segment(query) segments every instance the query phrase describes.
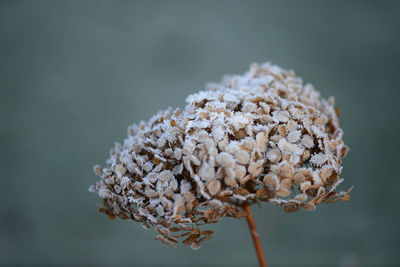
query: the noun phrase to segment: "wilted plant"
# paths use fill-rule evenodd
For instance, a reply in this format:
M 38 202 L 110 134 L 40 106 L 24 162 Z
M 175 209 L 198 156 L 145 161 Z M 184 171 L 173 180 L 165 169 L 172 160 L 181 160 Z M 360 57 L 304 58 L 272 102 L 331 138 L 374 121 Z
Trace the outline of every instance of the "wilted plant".
M 332 97 L 327 100 L 321 99 L 319 93 L 309 84 L 303 86 L 302 79 L 295 76 L 294 72 L 281 69 L 277 66 L 266 63 L 261 65 L 253 64 L 244 75 L 225 76 L 221 84 L 210 84 L 206 90 L 189 96 L 184 110 L 170 109 L 160 112 L 148 121 L 130 127 L 123 145 L 116 144 L 112 151 L 106 167 L 95 166 L 94 170 L 102 179 L 89 188 L 103 199 L 103 204 L 98 210 L 113 218 L 131 219 L 141 223 L 145 228 L 154 227 L 159 233 L 157 240 L 175 247 L 179 240 L 195 249 L 200 248 L 201 244 L 211 238 L 213 231 L 200 229 L 205 225 L 217 222 L 223 216 L 239 218 L 247 216 L 261 265 L 266 265 L 249 207 L 253 203 L 266 202 L 283 207 L 285 212 L 294 212 L 300 209 L 315 210 L 317 205 L 324 202 L 331 203 L 339 200 L 348 201 L 351 188 L 346 192 L 336 192 L 337 187 L 344 180 L 339 178 L 342 169 L 341 160 L 348 150 L 342 140 L 343 132 L 339 125 L 338 114 Z

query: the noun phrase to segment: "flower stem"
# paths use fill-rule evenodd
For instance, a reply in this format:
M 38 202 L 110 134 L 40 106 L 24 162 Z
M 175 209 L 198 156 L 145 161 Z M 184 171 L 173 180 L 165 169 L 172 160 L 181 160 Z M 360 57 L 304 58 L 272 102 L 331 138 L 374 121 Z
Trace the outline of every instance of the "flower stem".
M 247 203 L 245 203 L 243 207 L 244 211 L 248 212 L 247 213 L 247 219 L 248 223 L 251 233 L 254 243 L 254 244 L 257 254 L 259 261 L 261 267 L 267 267 L 266 261 L 265 259 L 259 238 L 258 232 L 257 232 L 250 208 L 250 205 Z

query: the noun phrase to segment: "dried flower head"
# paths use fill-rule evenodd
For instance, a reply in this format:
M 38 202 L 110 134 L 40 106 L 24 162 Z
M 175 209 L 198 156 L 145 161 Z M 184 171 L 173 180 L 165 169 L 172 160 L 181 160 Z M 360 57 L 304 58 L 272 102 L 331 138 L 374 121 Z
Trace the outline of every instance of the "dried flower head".
M 116 144 L 104 168 L 95 165 L 94 171 L 102 179 L 89 188 L 103 199 L 103 205 L 98 209 L 112 218 L 116 216 L 141 222 L 145 228 L 154 227 L 159 233 L 157 240 L 175 247 L 181 237 L 184 243 L 197 250 L 204 241 L 209 240 L 213 232 L 209 230 L 200 230 L 200 226 L 216 222 L 223 216 L 239 218 L 247 215 L 241 208 L 243 203 L 268 202 L 283 207 L 285 212 L 293 212 L 300 209 L 314 210 L 318 204 L 335 202 L 340 199 L 347 202 L 350 192 L 336 192 L 337 187 L 344 180 L 339 178 L 341 171 L 341 161 L 348 149 L 342 141 L 343 131 L 339 126 L 338 113 L 332 97 L 327 100 L 321 99 L 319 93 L 309 84 L 303 85 L 301 78 L 295 76 L 294 72 L 267 63 L 261 65 L 253 64 L 244 75 L 226 76 L 220 84 L 209 84 L 207 90 L 188 96 L 187 105 L 183 111 L 170 109 L 160 112 L 148 121 L 130 127 L 123 145 Z

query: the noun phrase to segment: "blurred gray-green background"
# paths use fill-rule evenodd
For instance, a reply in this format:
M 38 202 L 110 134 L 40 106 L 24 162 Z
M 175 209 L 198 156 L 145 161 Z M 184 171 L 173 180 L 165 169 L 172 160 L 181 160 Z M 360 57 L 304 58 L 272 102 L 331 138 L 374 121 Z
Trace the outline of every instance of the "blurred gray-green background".
M 128 124 L 149 119 L 154 113 L 169 106 L 183 107 L 186 96 L 203 88 L 207 81 L 219 81 L 225 73 L 243 73 L 251 62 L 268 61 L 293 70 L 317 88 L 325 98 L 333 94 L 340 109 L 345 139 L 351 150 L 344 162 L 344 189 L 355 184 L 351 202 L 320 206 L 314 213 L 302 211 L 288 215 L 279 208 L 265 205 L 253 209 L 267 260 L 271 266 L 400 266 L 399 150 L 400 80 L 400 1 L 277 1 L 273 2 L 247 1 L 0 1 L 0 152 L 1 175 L 0 198 L 0 265 L 185 266 L 257 266 L 257 260 L 245 220 L 225 219 L 214 226 L 215 236 L 198 251 L 182 246 L 178 249 L 162 246 L 155 238 L 155 231 L 146 231 L 136 222 L 112 220 L 97 212 L 96 205 L 101 199 L 86 189 L 98 179 L 92 172 L 92 166 L 97 163 L 104 164 L 110 147 L 117 141 L 123 141 Z

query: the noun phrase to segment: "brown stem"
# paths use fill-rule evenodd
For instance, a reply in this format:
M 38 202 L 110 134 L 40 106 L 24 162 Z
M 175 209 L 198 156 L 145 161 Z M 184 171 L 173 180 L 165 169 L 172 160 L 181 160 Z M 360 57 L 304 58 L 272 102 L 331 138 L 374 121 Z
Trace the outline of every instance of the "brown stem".
M 261 243 L 259 239 L 259 236 L 255 226 L 254 220 L 250 209 L 250 205 L 247 203 L 245 203 L 243 207 L 244 211 L 248 212 L 247 213 L 247 219 L 248 223 L 251 233 L 254 243 L 254 244 L 257 254 L 259 261 L 261 267 L 267 267 L 266 261 L 262 250 Z

